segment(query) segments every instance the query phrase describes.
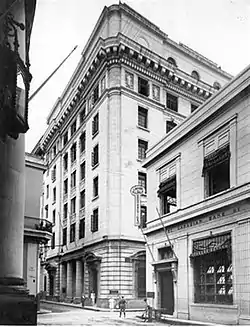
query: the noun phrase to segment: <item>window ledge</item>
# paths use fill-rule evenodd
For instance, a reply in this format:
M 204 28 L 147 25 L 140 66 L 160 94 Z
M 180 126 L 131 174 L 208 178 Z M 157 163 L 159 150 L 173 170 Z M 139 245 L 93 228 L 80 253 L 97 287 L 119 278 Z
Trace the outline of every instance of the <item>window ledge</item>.
M 99 195 L 98 195 L 94 197 L 93 196 L 92 202 L 98 199 L 99 197 Z
M 99 163 L 95 164 L 93 167 L 92 165 L 92 170 L 93 170 L 99 166 Z
M 149 133 L 150 133 L 150 130 L 149 129 L 139 125 L 136 125 L 138 129 L 144 130 L 145 131 Z

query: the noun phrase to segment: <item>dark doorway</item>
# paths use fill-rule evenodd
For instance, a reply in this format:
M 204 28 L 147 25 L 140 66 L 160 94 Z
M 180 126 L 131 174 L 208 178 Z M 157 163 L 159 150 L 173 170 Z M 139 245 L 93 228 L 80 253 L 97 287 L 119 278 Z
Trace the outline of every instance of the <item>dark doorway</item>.
M 54 295 L 54 276 L 51 274 L 49 274 L 49 295 L 52 296 Z
M 94 268 L 92 270 L 92 284 L 93 290 L 95 294 L 95 302 L 96 304 L 98 293 L 98 275 L 97 270 L 98 269 Z
M 136 264 L 137 282 L 137 294 L 139 298 L 144 297 L 146 297 L 146 258 L 145 256 L 141 256 L 137 261 Z
M 174 311 L 174 298 L 173 279 L 172 272 L 170 271 L 162 271 L 164 272 L 160 272 L 160 284 L 161 304 L 161 308 L 164 309 L 165 313 L 168 314 L 172 315 Z

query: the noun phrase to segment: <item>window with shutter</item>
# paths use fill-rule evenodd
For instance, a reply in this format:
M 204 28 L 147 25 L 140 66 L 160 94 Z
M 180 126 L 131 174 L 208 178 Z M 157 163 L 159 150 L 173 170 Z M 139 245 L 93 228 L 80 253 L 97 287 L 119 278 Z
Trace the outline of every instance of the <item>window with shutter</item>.
M 98 231 L 98 209 L 97 207 L 94 211 L 93 209 L 93 213 L 91 217 L 91 232 L 95 232 Z
M 167 93 L 167 108 L 172 110 L 176 112 L 178 112 L 178 98 L 175 96 L 169 93 Z
M 96 166 L 99 162 L 99 148 L 98 144 L 93 148 L 92 157 L 92 167 Z
M 97 113 L 94 117 L 92 121 L 92 136 L 94 136 L 98 133 L 99 129 L 99 114 Z
M 141 107 L 138 107 L 138 126 L 145 128 L 148 128 L 148 110 Z
M 98 182 L 99 184 L 98 177 L 97 175 L 93 180 L 93 196 L 94 198 L 98 196 L 99 194 L 99 187 Z
M 79 239 L 81 239 L 85 237 L 85 218 L 84 218 L 80 220 L 79 225 Z
M 63 245 L 66 245 L 67 243 L 67 227 L 63 228 Z
M 142 160 L 146 158 L 146 152 L 148 148 L 148 142 L 143 140 L 140 140 L 139 138 L 138 143 L 138 159 Z
M 74 223 L 70 225 L 70 241 L 71 243 L 75 241 L 75 227 L 76 227 L 75 223 Z

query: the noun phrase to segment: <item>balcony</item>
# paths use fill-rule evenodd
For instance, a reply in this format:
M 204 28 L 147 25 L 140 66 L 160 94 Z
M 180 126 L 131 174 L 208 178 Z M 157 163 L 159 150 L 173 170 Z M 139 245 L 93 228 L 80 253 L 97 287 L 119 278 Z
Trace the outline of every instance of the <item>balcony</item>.
M 76 213 L 72 213 L 71 215 L 70 213 L 70 224 L 74 222 L 75 222 L 76 218 Z
M 85 217 L 85 207 L 84 207 L 82 208 L 81 208 L 79 212 L 79 216 L 80 218 Z
M 42 219 L 34 217 L 29 217 L 25 216 L 24 223 L 24 234 L 26 237 L 30 237 L 35 238 L 40 241 L 45 241 L 45 242 L 50 240 L 52 236 L 52 228 L 53 226 L 51 222 L 45 219 Z
M 75 196 L 76 192 L 76 187 L 75 186 L 71 188 L 70 196 L 72 197 Z
M 68 198 L 68 193 L 64 193 L 63 198 L 63 202 L 67 202 Z
M 86 188 L 85 187 L 85 178 L 81 180 L 80 183 L 80 189 Z

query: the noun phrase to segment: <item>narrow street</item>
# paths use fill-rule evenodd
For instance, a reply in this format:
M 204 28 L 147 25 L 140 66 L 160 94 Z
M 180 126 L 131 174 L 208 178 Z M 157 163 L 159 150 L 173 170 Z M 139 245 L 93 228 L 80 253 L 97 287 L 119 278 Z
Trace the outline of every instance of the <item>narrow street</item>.
M 69 310 L 71 311 L 60 312 L 56 312 L 46 313 L 38 315 L 38 325 L 85 325 L 89 326 L 96 325 L 122 325 L 133 326 L 137 325 L 156 326 L 167 326 L 167 324 L 156 322 L 155 321 L 151 323 L 147 322 L 143 322 L 140 318 L 136 317 L 140 314 L 137 312 L 126 312 L 126 318 L 119 318 L 119 312 L 102 312 L 86 310 L 78 309 Z

